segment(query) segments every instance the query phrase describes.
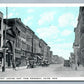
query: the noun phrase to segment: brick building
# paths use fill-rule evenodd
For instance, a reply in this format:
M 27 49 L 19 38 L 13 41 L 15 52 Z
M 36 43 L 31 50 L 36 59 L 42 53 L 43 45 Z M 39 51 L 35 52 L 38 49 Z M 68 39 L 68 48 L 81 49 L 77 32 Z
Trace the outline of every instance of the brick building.
M 78 50 L 74 49 L 74 53 L 75 55 L 77 50 L 77 62 L 81 63 L 84 67 L 84 7 L 80 7 L 79 14 L 77 27 L 74 29 L 75 35 L 75 41 L 73 45 L 73 46 L 78 45 L 80 47 L 78 48 L 76 49 Z M 75 58 L 76 60 L 76 55 Z
M 50 64 L 52 64 L 53 54 L 52 50 L 51 52 L 50 50 L 50 56 L 49 60 Z
M 2 50 L 3 42 L 3 14 L 4 13 L 0 12 L 0 65 L 1 67 L 2 56 L 2 52 L 3 48 Z
M 9 68 L 10 66 L 11 68 L 12 62 L 13 59 L 16 64 L 16 66 L 20 65 L 21 66 L 25 66 L 26 64 L 26 60 L 27 62 L 28 58 L 33 56 L 37 63 L 39 63 L 43 60 L 48 60 L 49 62 L 51 58 L 50 51 L 50 47 L 45 43 L 47 42 L 45 42 L 36 35 L 35 34 L 29 27 L 24 25 L 21 20 L 20 18 L 3 19 L 3 15 L 4 14 L 0 13 L 0 18 L 1 16 L 0 20 L 1 32 L 2 30 L 1 34 L 2 38 L 1 37 L 1 41 L 0 41 L 2 46 L 4 45 L 4 41 L 3 41 L 5 38 L 5 26 L 6 28 L 6 45 L 8 49 L 6 52 L 7 53 L 6 56 L 6 64 Z M 1 49 L 3 50 L 2 47 Z M 3 52 L 2 50 L 1 52 Z
M 42 56 L 43 55 L 42 59 L 44 60 L 48 60 L 47 57 L 47 45 L 45 41 L 41 39 L 40 40 L 41 52 Z
M 75 57 L 74 53 L 70 53 L 70 57 L 69 58 L 70 62 L 70 66 L 73 68 L 75 65 Z

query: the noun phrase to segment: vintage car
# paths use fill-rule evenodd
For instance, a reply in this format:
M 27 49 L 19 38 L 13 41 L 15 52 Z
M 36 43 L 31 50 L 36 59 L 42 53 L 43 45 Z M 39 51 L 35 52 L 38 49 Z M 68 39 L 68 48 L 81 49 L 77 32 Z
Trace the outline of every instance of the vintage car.
M 41 64 L 43 66 L 48 66 L 49 64 L 48 60 L 44 60 Z
M 34 68 L 34 60 L 32 59 L 30 60 L 29 61 L 29 66 L 30 68 Z
M 66 67 L 70 67 L 70 61 L 68 60 L 64 60 L 64 66 Z

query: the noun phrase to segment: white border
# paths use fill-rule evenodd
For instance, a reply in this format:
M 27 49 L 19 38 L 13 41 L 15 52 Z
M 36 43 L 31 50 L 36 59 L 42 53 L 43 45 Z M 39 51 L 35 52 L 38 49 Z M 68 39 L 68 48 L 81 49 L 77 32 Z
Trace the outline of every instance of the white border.
M 7 4 L 3 3 L 0 3 L 0 7 L 6 7 L 4 6 L 13 7 L 75 7 L 84 6 L 84 2 L 83 4 L 74 3 L 76 4 L 72 3 L 70 4 L 62 3 L 64 4 L 60 3 L 50 3 L 52 4 L 48 3 L 47 4 L 45 3 L 32 3 L 34 4 L 28 3 L 22 3 L 24 4 L 20 3 L 10 3 L 12 4 L 6 3 Z
M 33 77 L 3 77 L 1 78 L 0 76 L 0 81 L 84 81 L 84 77 L 35 77 L 37 78 Z

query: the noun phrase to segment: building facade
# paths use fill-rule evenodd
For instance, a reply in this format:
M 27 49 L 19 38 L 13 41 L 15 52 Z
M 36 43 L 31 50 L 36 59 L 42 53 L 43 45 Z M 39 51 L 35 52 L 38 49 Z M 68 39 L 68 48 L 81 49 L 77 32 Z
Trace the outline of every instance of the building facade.
M 3 42 L 3 14 L 4 13 L 0 12 L 0 67 L 2 64 L 1 60 L 2 62 L 2 54 L 3 48 L 2 50 Z
M 74 48 L 75 59 L 77 59 L 77 63 L 79 63 L 83 65 L 84 67 L 84 7 L 80 7 L 79 11 L 78 22 L 77 27 L 74 29 L 75 33 L 75 41 L 73 45 L 73 46 L 77 46 L 78 44 L 78 48 Z M 77 55 L 77 56 L 76 57 L 76 55 Z
M 75 57 L 74 53 L 70 53 L 70 58 L 69 56 L 70 64 L 71 68 L 74 68 L 75 64 Z
M 44 60 L 48 60 L 47 57 L 47 45 L 45 41 L 41 39 L 40 40 L 41 52 L 41 53 L 43 56 L 42 58 L 44 62 Z
M 4 41 L 6 37 L 6 45 L 6 46 L 8 49 L 6 51 L 6 65 L 7 67 L 11 67 L 12 66 L 12 62 L 13 62 L 17 65 L 15 66 L 24 66 L 26 65 L 26 61 L 31 57 L 35 57 L 33 58 L 35 59 L 37 64 L 39 64 L 44 60 L 48 60 L 49 62 L 51 61 L 51 57 L 50 48 L 47 44 L 46 42 L 41 39 L 36 35 L 35 34 L 28 26 L 24 25 L 20 18 L 19 18 L 3 19 L 3 15 L 4 14 L 0 13 L 0 23 L 1 31 L 0 33 L 1 39 L 0 43 L 1 41 L 1 46 L 5 45 Z M 5 35 L 5 29 L 6 31 L 6 36 Z M 3 53 L 3 48 L 2 51 Z M 2 57 L 1 58 L 2 60 Z
M 53 53 L 54 52 L 50 51 L 50 59 L 49 60 L 51 65 L 53 63 L 52 58 L 53 60 Z

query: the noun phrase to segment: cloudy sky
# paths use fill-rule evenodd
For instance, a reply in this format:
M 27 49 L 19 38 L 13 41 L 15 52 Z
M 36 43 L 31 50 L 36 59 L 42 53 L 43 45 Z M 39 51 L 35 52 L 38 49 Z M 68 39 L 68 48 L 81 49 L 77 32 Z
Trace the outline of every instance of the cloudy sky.
M 74 34 L 74 26 L 75 28 L 77 24 L 77 20 L 79 12 L 79 7 L 8 7 L 8 18 L 21 18 L 22 22 L 26 25 L 30 27 L 36 34 L 37 35 L 42 39 L 50 46 L 52 51 L 53 51 L 53 54 L 61 56 L 65 58 L 66 59 L 68 59 L 70 55 L 70 52 L 73 52 L 73 48 L 71 47 L 73 47 L 74 37 L 75 39 Z M 3 12 L 4 16 L 5 19 L 6 15 L 6 13 L 5 9 L 7 8 L 3 7 L 0 7 L 0 11 Z

